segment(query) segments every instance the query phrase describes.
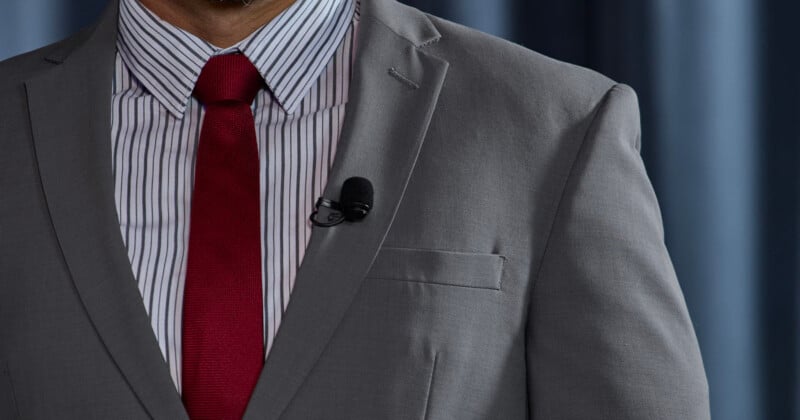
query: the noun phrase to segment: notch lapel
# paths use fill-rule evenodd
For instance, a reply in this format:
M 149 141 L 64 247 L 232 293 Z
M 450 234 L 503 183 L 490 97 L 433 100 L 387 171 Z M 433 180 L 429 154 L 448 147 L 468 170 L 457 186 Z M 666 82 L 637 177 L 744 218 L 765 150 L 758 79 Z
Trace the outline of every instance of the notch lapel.
M 374 188 L 374 206 L 367 218 L 357 223 L 346 223 L 330 228 L 314 227 L 306 253 L 297 274 L 290 302 L 246 412 L 245 419 L 279 418 L 310 372 L 323 351 L 356 294 L 389 229 L 410 177 L 427 130 L 448 66 L 446 62 L 423 51 L 420 46 L 437 39 L 439 34 L 428 19 L 420 12 L 389 0 L 363 0 L 361 20 L 357 37 L 357 54 L 343 129 L 332 168 L 323 194 L 327 198 L 337 199 L 344 180 L 352 176 L 362 176 L 372 181 Z
M 187 418 L 183 407 L 155 338 L 131 269 L 120 231 L 114 199 L 114 189 L 111 169 L 110 110 L 117 26 L 117 1 L 112 1 L 97 26 L 74 51 L 55 51 L 48 60 L 54 63 L 53 67 L 27 81 L 26 87 L 37 162 L 51 219 L 70 274 L 91 321 L 105 346 L 126 380 L 151 417 L 169 419 Z

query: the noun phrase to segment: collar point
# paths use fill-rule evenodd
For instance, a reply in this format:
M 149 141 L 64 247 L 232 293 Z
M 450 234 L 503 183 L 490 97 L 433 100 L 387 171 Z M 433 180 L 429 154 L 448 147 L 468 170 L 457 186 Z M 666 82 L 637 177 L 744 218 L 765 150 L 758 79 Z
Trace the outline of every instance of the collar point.
M 162 105 L 174 118 L 179 119 L 183 118 L 188 108 L 188 104 L 179 105 L 177 104 L 172 104 L 162 103 Z

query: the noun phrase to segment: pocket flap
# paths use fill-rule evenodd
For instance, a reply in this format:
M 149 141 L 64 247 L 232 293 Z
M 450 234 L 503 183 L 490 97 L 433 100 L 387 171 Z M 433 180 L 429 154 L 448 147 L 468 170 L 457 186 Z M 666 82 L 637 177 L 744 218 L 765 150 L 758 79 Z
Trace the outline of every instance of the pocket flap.
M 366 277 L 373 278 L 430 283 L 455 286 L 500 290 L 503 266 L 506 258 L 498 254 L 457 252 L 453 251 L 385 247 L 380 249 Z

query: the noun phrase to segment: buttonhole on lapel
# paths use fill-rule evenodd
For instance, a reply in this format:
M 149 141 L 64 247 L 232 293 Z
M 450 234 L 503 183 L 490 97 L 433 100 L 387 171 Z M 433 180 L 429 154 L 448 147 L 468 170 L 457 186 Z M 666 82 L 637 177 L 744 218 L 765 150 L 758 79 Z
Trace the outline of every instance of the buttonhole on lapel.
M 393 77 L 412 89 L 417 89 L 421 86 L 402 74 L 396 69 L 397 68 L 392 67 L 388 69 L 388 73 Z

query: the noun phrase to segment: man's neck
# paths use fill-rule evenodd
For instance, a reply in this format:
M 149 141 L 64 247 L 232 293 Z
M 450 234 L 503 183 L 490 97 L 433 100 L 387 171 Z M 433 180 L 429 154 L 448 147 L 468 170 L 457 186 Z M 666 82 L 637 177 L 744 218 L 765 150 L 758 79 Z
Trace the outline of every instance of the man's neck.
M 245 38 L 257 29 L 269 22 L 292 4 L 296 0 L 254 0 L 248 5 L 238 1 L 198 0 L 137 0 L 161 19 L 201 38 L 218 47 L 225 48 L 233 45 Z

